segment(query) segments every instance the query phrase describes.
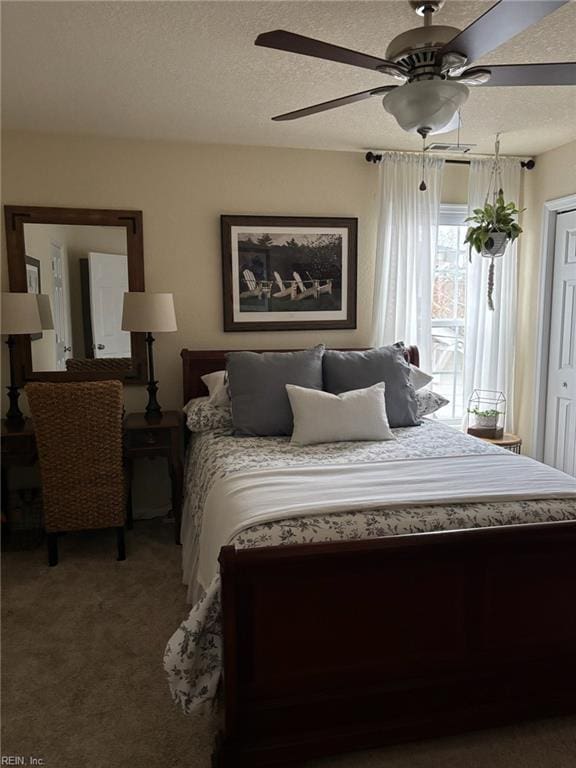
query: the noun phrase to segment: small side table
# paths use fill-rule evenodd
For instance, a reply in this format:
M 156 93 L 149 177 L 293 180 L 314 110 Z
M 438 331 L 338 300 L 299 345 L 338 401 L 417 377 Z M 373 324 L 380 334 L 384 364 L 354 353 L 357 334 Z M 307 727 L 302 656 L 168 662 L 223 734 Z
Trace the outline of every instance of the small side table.
M 504 448 L 517 454 L 521 454 L 522 439 L 517 435 L 510 433 L 505 433 L 502 437 L 498 439 L 481 438 L 485 441 Z
M 127 415 L 124 422 L 125 438 L 125 455 L 131 470 L 132 460 L 136 458 L 167 457 L 172 487 L 172 507 L 175 525 L 175 543 L 180 545 L 180 533 L 183 479 L 183 465 L 182 461 L 183 439 L 182 426 L 183 420 L 182 413 L 175 411 L 167 411 L 161 413 L 158 417 L 148 418 L 145 413 L 135 413 Z
M 1 424 L 1 501 L 3 513 L 2 518 L 2 525 L 3 533 L 9 534 L 8 505 L 8 469 L 12 466 L 30 466 L 36 463 L 37 457 L 35 434 L 32 420 L 27 418 L 21 426 L 17 427 L 9 425 L 4 418 Z

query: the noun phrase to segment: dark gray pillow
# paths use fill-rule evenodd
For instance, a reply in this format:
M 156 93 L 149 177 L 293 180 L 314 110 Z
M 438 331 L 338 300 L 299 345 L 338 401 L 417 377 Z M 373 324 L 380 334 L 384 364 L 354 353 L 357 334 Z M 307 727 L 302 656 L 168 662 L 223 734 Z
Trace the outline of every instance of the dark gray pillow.
M 352 390 L 366 388 L 383 381 L 386 385 L 385 394 L 387 416 L 391 427 L 414 426 L 420 424 L 415 393 L 411 380 L 411 373 L 409 365 L 404 356 L 404 347 L 401 343 L 368 350 L 343 352 L 334 350 L 326 350 L 323 359 L 323 367 L 324 389 L 334 394 Z
M 291 435 L 293 430 L 293 416 L 286 388 L 287 384 L 322 390 L 322 358 L 324 351 L 324 345 L 312 349 L 295 352 L 270 352 L 258 353 L 246 351 L 227 353 L 227 364 L 229 390 L 231 399 L 233 424 L 237 435 L 263 436 Z

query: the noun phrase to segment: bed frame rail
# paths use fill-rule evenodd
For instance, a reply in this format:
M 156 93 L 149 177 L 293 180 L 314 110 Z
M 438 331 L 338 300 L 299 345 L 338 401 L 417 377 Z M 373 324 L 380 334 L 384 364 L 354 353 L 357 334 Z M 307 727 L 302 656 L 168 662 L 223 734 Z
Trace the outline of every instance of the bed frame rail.
M 364 541 L 296 545 L 240 550 L 224 546 L 220 555 L 223 606 L 225 726 L 213 764 L 222 768 L 256 768 L 279 765 L 327 754 L 494 725 L 527 717 L 576 711 L 576 521 L 563 522 L 408 535 Z

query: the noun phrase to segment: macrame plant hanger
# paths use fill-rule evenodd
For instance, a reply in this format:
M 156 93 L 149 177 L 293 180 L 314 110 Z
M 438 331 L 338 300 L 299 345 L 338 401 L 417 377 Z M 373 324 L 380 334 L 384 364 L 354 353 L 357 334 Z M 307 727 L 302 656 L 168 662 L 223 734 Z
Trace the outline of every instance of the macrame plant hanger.
M 496 223 L 496 208 L 497 198 L 503 195 L 503 189 L 500 158 L 500 143 L 499 132 L 496 136 L 495 147 L 495 152 L 488 186 L 484 203 L 485 208 L 491 199 L 491 204 L 494 211 L 494 230 L 497 230 Z M 488 306 L 491 311 L 494 311 L 493 293 L 494 285 L 495 257 L 503 256 L 507 245 L 507 238 L 502 238 L 502 244 L 498 247 L 494 247 L 494 238 L 491 248 L 482 251 L 482 256 L 490 258 L 487 293 Z

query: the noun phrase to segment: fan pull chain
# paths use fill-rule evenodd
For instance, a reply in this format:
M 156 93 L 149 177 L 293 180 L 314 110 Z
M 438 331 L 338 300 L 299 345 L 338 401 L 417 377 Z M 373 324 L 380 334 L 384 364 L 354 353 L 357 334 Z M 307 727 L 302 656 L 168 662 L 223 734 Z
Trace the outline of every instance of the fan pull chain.
M 423 192 L 427 190 L 427 186 L 425 180 L 425 148 L 426 134 L 423 128 L 420 132 L 421 134 L 423 143 L 422 148 L 422 180 L 419 186 L 419 190 Z

